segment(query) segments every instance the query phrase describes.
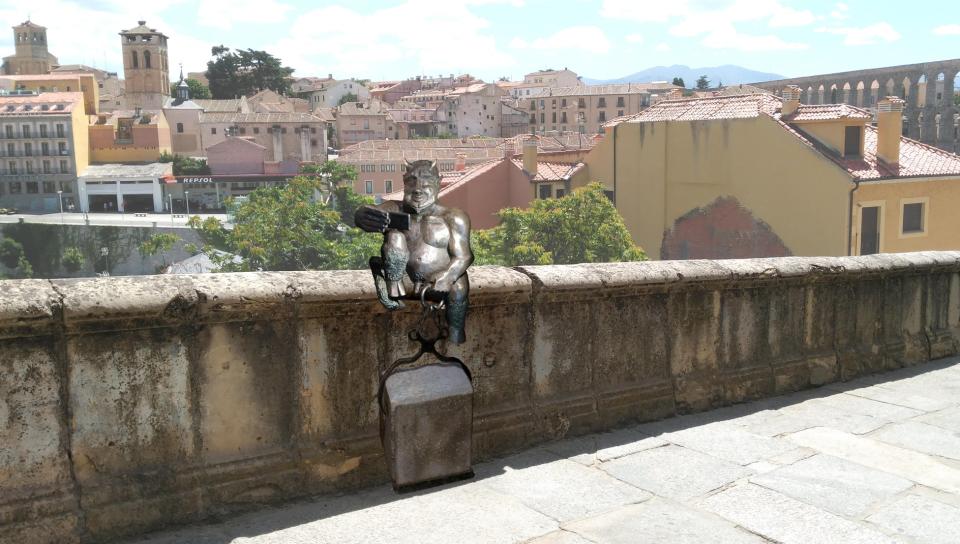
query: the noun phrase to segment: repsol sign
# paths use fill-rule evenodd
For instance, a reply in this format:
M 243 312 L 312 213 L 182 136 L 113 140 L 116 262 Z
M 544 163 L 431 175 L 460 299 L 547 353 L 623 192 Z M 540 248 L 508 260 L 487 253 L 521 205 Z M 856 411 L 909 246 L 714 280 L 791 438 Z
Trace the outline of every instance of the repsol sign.
M 214 181 L 212 177 L 206 176 L 208 177 L 178 177 L 177 180 L 180 183 L 190 184 L 205 183 L 213 183 Z

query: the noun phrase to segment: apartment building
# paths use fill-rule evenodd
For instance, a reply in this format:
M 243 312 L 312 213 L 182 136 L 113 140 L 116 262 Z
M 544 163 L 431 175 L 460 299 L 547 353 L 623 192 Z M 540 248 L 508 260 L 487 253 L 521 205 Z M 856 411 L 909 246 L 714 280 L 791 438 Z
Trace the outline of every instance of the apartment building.
M 433 108 L 424 108 L 412 103 L 400 101 L 391 106 L 387 110 L 393 125 L 393 132 L 388 132 L 387 137 L 393 139 L 408 139 L 439 136 L 446 129 L 439 107 Z
M 93 74 L 82 73 L 68 74 L 54 73 L 56 74 L 0 76 L 0 89 L 7 92 L 18 91 L 29 91 L 35 94 L 50 92 L 82 92 L 84 100 L 82 104 L 87 115 L 94 115 L 98 113 L 100 104 L 98 84 Z
M 74 203 L 77 175 L 89 165 L 87 119 L 84 110 L 84 98 L 81 92 L 48 92 L 38 95 L 0 96 L 0 188 L 0 206 L 23 210 L 52 212 L 59 209 L 59 199 L 63 198 L 65 208 Z
M 378 196 L 393 192 L 401 187 L 404 160 L 436 160 L 440 171 L 448 176 L 457 171 L 470 169 L 485 162 L 506 157 L 512 158 L 521 148 L 524 135 L 513 138 L 468 138 L 364 141 L 341 150 L 338 161 L 355 167 L 359 175 L 353 189 L 359 193 Z M 537 139 L 538 149 L 544 153 L 549 153 L 559 161 L 574 161 L 597 143 L 597 137 L 568 132 L 563 134 L 550 134 Z
M 393 134 L 395 129 L 392 119 L 389 115 L 387 105 L 377 100 L 371 100 L 366 102 L 348 102 L 337 107 L 336 114 L 336 133 L 337 145 L 341 148 L 363 141 L 384 139 Z
M 326 158 L 326 124 L 322 119 L 307 113 L 283 112 L 263 113 L 252 112 L 248 113 L 202 113 L 199 122 L 203 149 L 207 150 L 231 137 L 245 138 L 267 149 L 267 161 L 272 163 L 289 162 L 299 163 L 306 162 L 323 162 Z
M 528 112 L 529 118 L 528 126 L 531 133 L 544 133 L 548 131 L 575 131 L 587 134 L 601 133 L 604 124 L 616 118 L 636 114 L 656 101 L 661 95 L 679 87 L 665 83 L 643 84 L 624 84 L 564 87 L 546 89 L 538 95 L 521 100 L 522 107 Z
M 351 95 L 355 98 L 351 101 L 364 102 L 371 99 L 371 92 L 366 86 L 352 79 L 344 80 L 334 80 L 332 76 L 327 79 L 305 78 L 296 81 L 292 86 L 292 93 L 296 96 L 307 101 L 311 110 L 318 108 L 329 108 L 339 106 L 344 97 Z
M 463 87 L 459 87 L 445 94 L 441 111 L 446 114 L 447 132 L 458 137 L 477 136 L 501 137 L 502 100 L 507 94 L 504 90 L 494 84 L 478 83 Z

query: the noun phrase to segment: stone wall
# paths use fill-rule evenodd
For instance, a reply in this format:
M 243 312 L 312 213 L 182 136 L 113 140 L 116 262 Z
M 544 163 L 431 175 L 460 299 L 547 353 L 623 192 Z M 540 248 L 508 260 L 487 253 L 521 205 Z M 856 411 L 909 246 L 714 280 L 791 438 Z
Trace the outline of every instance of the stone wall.
M 388 315 L 376 303 L 368 272 L 342 271 L 303 273 L 257 273 L 0 282 L 0 542 L 94 542 L 306 495 L 348 490 L 387 480 L 378 437 L 375 397 L 378 367 L 414 350 L 403 334 L 417 316 L 415 308 Z M 960 337 L 960 251 L 845 258 L 801 258 L 633 263 L 519 268 L 479 267 L 471 271 L 473 290 L 467 343 L 453 351 L 471 367 L 475 381 L 475 456 L 479 460 L 563 436 L 717 407 L 957 354 Z

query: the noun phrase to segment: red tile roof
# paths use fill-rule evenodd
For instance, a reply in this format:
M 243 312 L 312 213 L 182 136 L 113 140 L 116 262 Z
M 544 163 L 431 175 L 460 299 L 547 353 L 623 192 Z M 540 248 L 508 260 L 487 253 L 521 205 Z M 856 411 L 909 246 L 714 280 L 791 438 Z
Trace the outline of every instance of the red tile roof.
M 537 161 L 537 173 L 534 177 L 530 178 L 530 182 L 563 181 L 570 178 L 584 167 L 584 163 L 580 162 L 576 163 L 565 163 L 542 161 Z M 523 170 L 523 163 L 522 159 L 512 159 L 513 164 L 518 168 Z
M 868 111 L 864 109 L 844 104 L 805 105 L 801 104 L 795 112 L 784 119 L 790 122 L 798 122 L 843 119 L 864 119 L 868 120 L 872 119 L 872 114 Z
M 901 136 L 899 165 L 894 167 L 878 161 L 876 154 L 877 146 L 877 128 L 867 125 L 864 140 L 865 154 L 863 158 L 843 158 L 832 152 L 824 153 L 843 168 L 854 178 L 861 181 L 872 181 L 895 178 L 952 176 L 960 176 L 960 156 Z
M 635 115 L 627 117 L 624 121 L 631 122 L 686 121 L 697 121 L 731 119 L 754 118 L 762 114 L 771 115 L 780 108 L 781 102 L 777 97 L 765 94 L 753 94 L 749 95 L 724 96 L 694 99 L 665 100 Z

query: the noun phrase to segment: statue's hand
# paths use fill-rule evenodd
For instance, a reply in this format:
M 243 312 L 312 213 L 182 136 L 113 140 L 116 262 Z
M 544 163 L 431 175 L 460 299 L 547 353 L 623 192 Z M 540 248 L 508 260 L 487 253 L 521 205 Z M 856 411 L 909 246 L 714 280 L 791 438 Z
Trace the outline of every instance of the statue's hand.
M 388 212 L 367 205 L 359 207 L 355 213 L 354 220 L 356 225 L 363 230 L 369 232 L 382 232 L 386 231 L 389 221 L 389 216 Z
M 449 292 L 452 286 L 452 282 L 445 278 L 441 278 L 435 282 L 432 288 L 433 290 L 438 292 L 445 293 Z

